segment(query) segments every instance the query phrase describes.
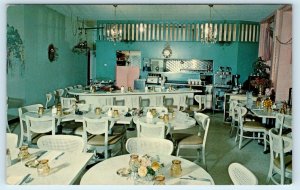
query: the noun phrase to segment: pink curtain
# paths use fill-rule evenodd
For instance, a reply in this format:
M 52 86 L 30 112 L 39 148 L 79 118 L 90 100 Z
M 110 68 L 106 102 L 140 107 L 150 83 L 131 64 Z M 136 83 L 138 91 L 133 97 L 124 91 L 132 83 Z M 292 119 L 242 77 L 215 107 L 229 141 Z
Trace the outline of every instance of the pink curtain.
M 116 86 L 120 87 L 123 86 L 126 88 L 131 87 L 133 90 L 134 86 L 134 80 L 139 78 L 140 70 L 140 68 L 136 66 L 116 66 Z
M 263 60 L 267 61 L 271 59 L 271 55 L 273 47 L 273 43 L 272 34 L 273 31 L 271 30 L 270 23 L 266 22 L 265 23 L 261 23 L 260 28 L 260 32 L 259 49 L 259 57 L 262 57 Z

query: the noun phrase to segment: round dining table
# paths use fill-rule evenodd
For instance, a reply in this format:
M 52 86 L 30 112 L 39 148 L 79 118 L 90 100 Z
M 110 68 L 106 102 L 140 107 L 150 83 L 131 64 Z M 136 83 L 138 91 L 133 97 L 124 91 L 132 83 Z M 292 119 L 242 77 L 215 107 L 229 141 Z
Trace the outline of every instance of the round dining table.
M 182 158 L 169 155 L 159 155 L 160 163 L 164 163 L 164 167 L 162 169 L 162 173 L 165 177 L 165 184 L 168 185 L 214 185 L 214 181 L 208 172 L 201 167 L 195 163 L 188 160 Z M 123 176 L 119 175 L 117 171 L 123 168 L 129 168 L 130 153 L 128 154 L 119 156 L 110 158 L 99 163 L 94 166 L 87 171 L 83 176 L 80 182 L 80 185 L 153 185 L 154 181 L 139 182 L 139 183 L 130 176 Z M 178 177 L 172 177 L 170 174 L 170 169 L 172 164 L 172 160 L 180 160 L 181 162 L 182 174 Z
M 188 114 L 181 111 L 176 111 L 173 113 L 169 113 L 169 122 L 165 124 L 167 128 L 168 126 L 167 133 L 169 133 L 175 130 L 181 130 L 190 128 L 195 126 L 196 122 L 196 120 L 188 115 Z M 142 122 L 155 124 L 159 122 L 164 122 L 161 116 L 160 118 L 159 115 L 152 118 L 147 118 L 146 114 L 142 116 L 135 116 L 133 117 L 133 121 L 136 125 L 138 121 L 142 121 Z

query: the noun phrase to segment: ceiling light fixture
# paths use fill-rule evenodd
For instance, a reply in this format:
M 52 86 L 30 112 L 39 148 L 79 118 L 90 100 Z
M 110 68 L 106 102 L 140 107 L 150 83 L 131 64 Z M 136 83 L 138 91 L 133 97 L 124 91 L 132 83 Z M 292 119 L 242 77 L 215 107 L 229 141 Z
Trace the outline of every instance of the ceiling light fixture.
M 204 35 L 201 38 L 201 42 L 204 43 L 216 43 L 217 39 L 217 30 L 214 31 L 213 28 L 212 18 L 211 14 L 211 10 L 213 7 L 213 5 L 211 4 L 207 5 L 210 7 L 210 18 L 209 23 L 207 23 L 203 26 L 205 27 L 204 31 Z
M 116 41 L 121 41 L 122 39 L 122 30 L 120 29 L 118 29 L 118 25 L 116 24 L 114 24 L 111 28 L 107 30 L 107 38 L 109 41 L 118 42 Z M 113 5 L 115 9 L 114 12 L 115 20 L 116 22 L 116 10 L 118 5 Z

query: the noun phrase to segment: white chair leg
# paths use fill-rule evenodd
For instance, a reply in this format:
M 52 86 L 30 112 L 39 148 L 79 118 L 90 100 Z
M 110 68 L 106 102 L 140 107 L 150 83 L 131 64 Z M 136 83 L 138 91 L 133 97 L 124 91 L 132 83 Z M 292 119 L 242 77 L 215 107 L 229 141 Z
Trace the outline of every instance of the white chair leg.
M 264 151 L 268 150 L 267 149 L 267 143 L 266 138 L 266 134 L 264 132 Z
M 239 128 L 237 128 L 235 140 L 235 142 L 237 142 L 239 134 Z
M 241 129 L 240 134 L 239 145 L 239 149 L 241 149 L 242 141 L 243 137 L 242 139 L 243 135 L 243 131 Z
M 104 151 L 105 155 L 105 159 L 109 158 L 108 157 L 108 147 L 105 147 L 105 153 Z
M 180 148 L 179 146 L 177 147 L 176 156 L 179 156 L 179 152 Z
M 271 164 L 270 166 L 267 178 L 266 182 L 269 183 L 270 180 L 272 176 L 272 170 L 273 166 Z
M 205 149 L 202 148 L 202 154 L 203 166 L 204 164 L 206 171 L 207 169 L 205 157 Z
M 285 173 L 284 170 L 281 170 L 280 175 L 280 184 L 283 185 L 284 185 L 285 174 L 283 173 Z
M 6 128 L 8 132 L 8 133 L 12 133 L 11 132 L 8 122 Z

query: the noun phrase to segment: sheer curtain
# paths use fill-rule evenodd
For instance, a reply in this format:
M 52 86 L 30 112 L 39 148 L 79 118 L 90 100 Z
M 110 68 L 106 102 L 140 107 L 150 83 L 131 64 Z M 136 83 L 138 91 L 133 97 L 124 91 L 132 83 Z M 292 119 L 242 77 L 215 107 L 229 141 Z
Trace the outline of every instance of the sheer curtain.
M 260 28 L 260 32 L 259 49 L 259 56 L 262 57 L 263 60 L 267 61 L 271 59 L 271 55 L 273 48 L 273 32 L 271 27 L 271 23 L 269 22 L 264 22 L 266 23 L 261 23 Z
M 289 90 L 292 86 L 292 22 L 292 7 L 289 5 L 278 9 L 274 15 L 263 21 L 260 26 L 260 31 L 259 50 L 258 54 L 271 68 L 270 77 L 276 92 L 276 101 L 288 100 L 288 94 Z

